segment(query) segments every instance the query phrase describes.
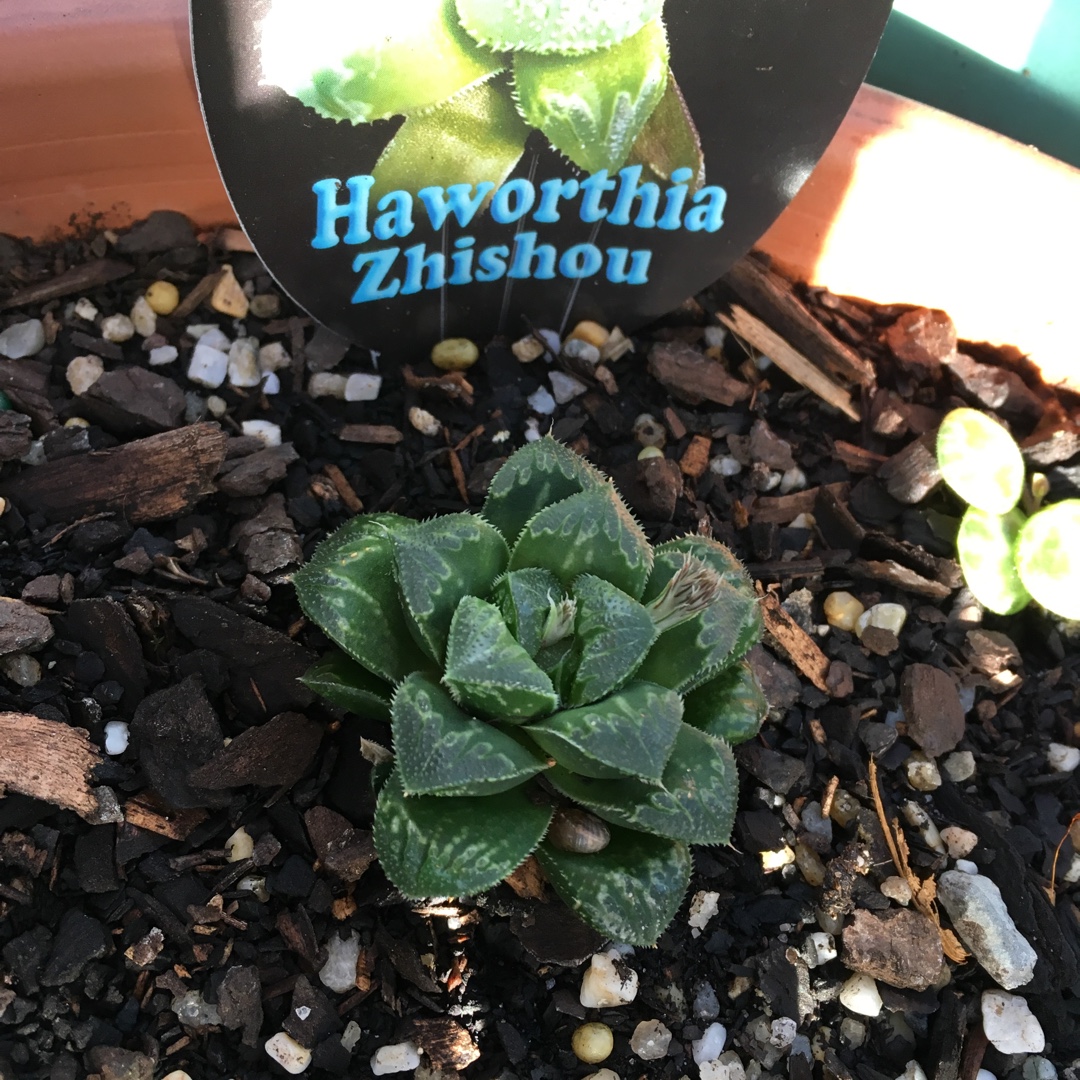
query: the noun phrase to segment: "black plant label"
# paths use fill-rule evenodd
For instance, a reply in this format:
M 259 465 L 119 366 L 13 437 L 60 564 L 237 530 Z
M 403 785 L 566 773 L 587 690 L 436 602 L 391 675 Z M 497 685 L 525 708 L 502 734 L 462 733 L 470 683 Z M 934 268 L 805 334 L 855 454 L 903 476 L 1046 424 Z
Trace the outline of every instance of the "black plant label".
M 518 335 L 530 326 L 560 329 L 584 317 L 630 330 L 674 306 L 725 271 L 763 233 L 798 190 L 831 139 L 867 70 L 890 7 L 887 0 L 191 0 L 193 51 L 203 111 L 222 176 L 250 241 L 284 290 L 321 322 L 371 349 L 403 349 L 448 336 Z

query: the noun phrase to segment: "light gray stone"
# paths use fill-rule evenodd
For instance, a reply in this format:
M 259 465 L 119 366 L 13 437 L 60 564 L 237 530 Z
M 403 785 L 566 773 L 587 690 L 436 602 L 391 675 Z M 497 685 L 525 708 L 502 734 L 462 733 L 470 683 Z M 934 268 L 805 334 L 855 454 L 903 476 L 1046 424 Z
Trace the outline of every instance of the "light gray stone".
M 1006 990 L 1025 985 L 1032 979 L 1037 958 L 1036 952 L 1018 930 L 995 883 L 983 875 L 973 875 L 957 871 L 948 871 L 939 876 L 937 897 L 946 910 L 959 936 L 985 970 Z
M 45 335 L 43 323 L 37 319 L 31 319 L 12 325 L 0 333 L 0 355 L 10 359 L 21 359 L 37 354 L 45 346 Z

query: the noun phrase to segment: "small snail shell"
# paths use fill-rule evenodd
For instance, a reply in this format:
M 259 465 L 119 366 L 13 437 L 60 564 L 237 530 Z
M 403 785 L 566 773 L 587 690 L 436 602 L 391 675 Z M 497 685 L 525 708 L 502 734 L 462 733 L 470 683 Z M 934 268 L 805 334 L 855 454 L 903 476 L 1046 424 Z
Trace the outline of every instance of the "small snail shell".
M 560 808 L 555 811 L 546 837 L 553 847 L 563 851 L 584 854 L 596 853 L 604 849 L 610 841 L 610 832 L 606 824 L 596 816 L 583 810 L 574 808 Z

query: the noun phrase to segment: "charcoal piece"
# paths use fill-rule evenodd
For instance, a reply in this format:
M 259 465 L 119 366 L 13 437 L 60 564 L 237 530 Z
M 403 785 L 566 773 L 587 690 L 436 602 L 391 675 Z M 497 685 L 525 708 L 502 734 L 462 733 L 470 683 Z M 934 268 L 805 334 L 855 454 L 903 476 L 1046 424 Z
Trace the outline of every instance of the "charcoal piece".
M 86 892 L 95 894 L 112 892 L 120 888 L 121 882 L 116 870 L 114 849 L 115 845 L 115 825 L 107 824 L 92 827 L 76 838 L 73 859 L 80 886 Z
M 31 421 L 29 416 L 12 410 L 0 412 L 0 463 L 19 459 L 29 451 L 33 438 L 30 428 Z
M 45 925 L 40 924 L 13 938 L 4 945 L 1 954 L 5 963 L 18 980 L 19 989 L 28 994 L 35 994 L 39 987 L 41 970 L 50 951 L 53 937 Z
M 756 852 L 777 851 L 785 847 L 784 834 L 784 824 L 775 814 L 767 810 L 741 812 L 737 817 L 736 823 L 740 839 L 739 849 Z
M 222 979 L 217 992 L 219 1013 L 225 1027 L 231 1030 L 242 1030 L 241 1039 L 245 1046 L 252 1047 L 257 1045 L 263 1019 L 262 990 L 258 970 L 255 966 L 236 965 L 229 968 Z
M 218 603 L 200 598 L 183 598 L 173 602 L 172 611 L 177 629 L 196 647 L 205 648 L 224 657 L 228 661 L 231 677 L 231 697 L 242 712 L 259 718 L 292 709 L 301 709 L 312 703 L 316 696 L 298 680 L 316 660 L 313 655 L 279 631 L 271 629 Z
M 801 689 L 801 683 L 797 674 L 787 665 L 777 660 L 760 644 L 754 646 L 747 655 L 747 659 L 763 690 L 773 716 L 781 716 L 798 700 Z
M 128 367 L 106 372 L 92 384 L 86 392 L 78 398 L 78 409 L 106 431 L 121 437 L 134 438 L 158 434 L 178 427 L 183 421 L 186 399 L 183 391 L 172 379 L 141 367 Z
M 767 951 L 753 958 L 752 962 L 757 970 L 760 991 L 780 1016 L 790 1017 L 801 1023 L 815 1011 L 815 1002 L 809 986 L 809 973 L 805 963 L 794 950 L 790 950 L 784 943 L 776 942 Z
M 805 767 L 802 761 L 760 745 L 756 742 L 747 742 L 735 750 L 738 762 L 757 779 L 778 794 L 784 795 L 804 776 Z
M 818 492 L 814 509 L 816 525 L 824 541 L 829 548 L 846 550 L 857 555 L 865 536 L 865 529 L 856 519 L 848 505 L 841 501 L 833 490 L 827 487 L 821 487 Z
M 120 703 L 123 711 L 129 716 L 144 697 L 149 679 L 143 656 L 141 643 L 132 621 L 122 605 L 113 600 L 105 598 L 74 600 L 62 618 L 62 634 L 103 658 L 107 676 L 122 685 L 123 693 Z
M 8 397 L 17 411 L 30 416 L 35 435 L 43 435 L 57 426 L 56 414 L 49 397 L 49 386 L 52 366 L 45 361 L 25 359 L 0 361 L 0 388 Z
M 130 734 L 142 767 L 156 792 L 167 804 L 178 809 L 225 805 L 228 796 L 205 788 L 188 778 L 190 774 L 221 751 L 224 739 L 217 717 L 197 676 L 190 676 L 181 683 L 150 695 L 139 705 L 131 725 Z
M 269 881 L 269 886 L 274 893 L 286 897 L 303 899 L 307 897 L 315 883 L 315 874 L 311 865 L 300 854 L 293 854 L 288 857 L 282 867 Z
M 603 946 L 604 938 L 560 902 L 554 901 L 547 904 L 539 904 L 526 914 L 517 914 L 511 920 L 511 930 L 524 948 L 540 963 L 574 967 L 582 963 Z
M 147 1055 L 113 1046 L 95 1046 L 88 1051 L 86 1057 L 87 1067 L 97 1073 L 101 1080 L 154 1080 L 155 1060 Z
M 102 923 L 78 909 L 69 909 L 62 917 L 45 968 L 40 977 L 41 984 L 45 986 L 62 986 L 73 982 L 81 975 L 87 964 L 104 956 L 108 950 L 108 938 Z
M 395 971 L 423 993 L 430 994 L 440 994 L 440 986 L 435 981 L 421 959 L 417 949 L 411 942 L 395 939 L 380 924 L 375 931 L 375 944 L 380 955 L 389 959 Z
M 132 226 L 118 238 L 114 246 L 116 251 L 122 254 L 153 254 L 170 252 L 174 249 L 194 246 L 197 242 L 192 223 L 181 213 L 169 210 L 155 210 L 145 219 Z
M 243 557 L 249 573 L 259 575 L 272 574 L 303 562 L 303 549 L 293 523 L 286 512 L 284 496 L 280 493 L 272 493 L 259 513 L 235 526 L 230 535 L 230 543 Z
M 335 1034 L 321 1041 L 312 1051 L 311 1070 L 322 1070 L 336 1076 L 346 1076 L 352 1067 L 352 1055 L 342 1044 L 340 1036 Z
M 521 1063 L 525 1058 L 528 1051 L 528 1042 L 522 1034 L 515 1027 L 505 1020 L 498 1020 L 496 1024 L 496 1032 L 510 1063 L 515 1065 Z
M 308 768 L 317 751 L 323 736 L 323 726 L 300 713 L 286 712 L 274 717 L 266 723 L 248 728 L 223 748 L 219 742 L 215 753 L 189 775 L 190 782 L 197 787 L 214 790 L 247 785 L 288 787 L 295 783 Z
M 326 995 L 312 985 L 305 976 L 300 976 L 295 983 L 288 1013 L 283 1022 L 283 1029 L 302 1045 L 310 1048 L 329 1036 L 341 1030 L 343 1026 L 335 1008 Z
M 305 812 L 304 819 L 309 837 L 323 868 L 347 883 L 357 881 L 375 860 L 376 855 L 370 831 L 355 829 L 345 817 L 324 806 L 316 806 Z
M 81 524 L 69 534 L 68 543 L 70 550 L 85 555 L 93 555 L 114 548 L 124 542 L 130 534 L 132 528 L 124 522 L 102 520 Z
M 291 443 L 285 443 L 279 446 L 264 448 L 250 455 L 234 460 L 227 459 L 218 480 L 218 487 L 223 493 L 236 497 L 254 496 L 263 494 L 274 484 L 285 477 L 288 465 L 297 460 L 299 456 Z

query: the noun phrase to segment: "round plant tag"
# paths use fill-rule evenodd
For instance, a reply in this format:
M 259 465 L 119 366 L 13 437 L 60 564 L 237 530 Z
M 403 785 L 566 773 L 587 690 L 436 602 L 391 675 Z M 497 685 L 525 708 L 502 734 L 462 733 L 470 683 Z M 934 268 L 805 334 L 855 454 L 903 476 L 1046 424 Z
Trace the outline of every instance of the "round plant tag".
M 386 350 L 458 335 L 485 340 L 497 332 L 517 335 L 530 326 L 555 329 L 587 317 L 629 330 L 670 309 L 720 275 L 762 235 L 804 182 L 839 125 L 867 69 L 891 6 L 888 0 L 680 0 L 400 0 L 386 5 L 350 0 L 190 0 L 194 60 L 204 115 L 222 176 L 242 224 L 259 255 L 285 291 L 319 321 L 361 345 Z

